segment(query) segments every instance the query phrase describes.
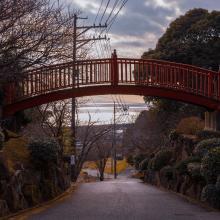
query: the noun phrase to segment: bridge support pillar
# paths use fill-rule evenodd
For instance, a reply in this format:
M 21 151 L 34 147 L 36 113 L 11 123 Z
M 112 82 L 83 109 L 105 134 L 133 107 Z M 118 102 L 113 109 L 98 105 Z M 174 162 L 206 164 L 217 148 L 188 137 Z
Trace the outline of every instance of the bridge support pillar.
M 0 103 L 0 123 L 2 119 L 2 105 Z
M 220 112 L 218 111 L 208 111 L 206 112 L 205 113 L 205 130 L 207 130 L 220 131 Z

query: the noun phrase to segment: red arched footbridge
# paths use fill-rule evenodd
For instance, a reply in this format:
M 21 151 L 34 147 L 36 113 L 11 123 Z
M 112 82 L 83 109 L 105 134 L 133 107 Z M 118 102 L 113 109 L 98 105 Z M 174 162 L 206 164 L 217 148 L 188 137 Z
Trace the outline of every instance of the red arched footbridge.
M 215 110 L 220 110 L 220 73 L 194 66 L 157 60 L 118 58 L 115 51 L 111 58 L 107 59 L 100 59 L 77 61 L 74 66 L 73 62 L 53 65 L 31 70 L 25 73 L 21 80 L 6 87 L 5 96 L 5 104 L 3 108 L 3 116 L 9 116 L 19 111 L 50 102 L 73 97 L 110 94 L 129 94 L 161 97 L 185 102 L 203 106 Z

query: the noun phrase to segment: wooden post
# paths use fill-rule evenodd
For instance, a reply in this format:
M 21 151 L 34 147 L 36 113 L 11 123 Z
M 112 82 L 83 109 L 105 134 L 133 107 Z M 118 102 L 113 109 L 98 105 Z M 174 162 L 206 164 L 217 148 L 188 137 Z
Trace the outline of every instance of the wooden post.
M 213 78 L 212 73 L 209 73 L 208 76 L 208 97 L 211 97 L 212 95 L 212 88 Z

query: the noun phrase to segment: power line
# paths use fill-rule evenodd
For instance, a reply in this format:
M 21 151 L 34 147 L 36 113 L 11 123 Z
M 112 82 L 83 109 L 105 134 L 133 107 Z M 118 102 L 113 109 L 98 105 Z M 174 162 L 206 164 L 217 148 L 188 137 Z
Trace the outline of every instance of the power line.
M 101 9 L 103 4 L 104 0 L 102 0 L 99 8 L 95 18 L 94 23 L 95 24 Z
M 101 42 L 99 42 L 99 44 L 100 50 L 104 57 L 106 56 L 107 57 L 111 55 L 111 51 L 108 55 L 108 51 L 107 53 L 105 43 Z M 105 9 L 101 17 L 100 22 L 101 23 L 104 17 L 110 3 L 110 0 L 108 0 L 107 4 L 106 5 Z M 103 0 L 100 5 L 98 13 L 97 13 L 95 21 L 96 21 L 101 8 L 103 4 Z M 95 32 L 96 35 L 97 31 L 97 29 Z M 103 46 L 101 45 L 104 44 Z M 100 32 L 99 34 L 101 34 Z M 115 4 L 114 5 L 115 7 Z
M 98 29 L 95 30 L 95 35 L 98 36 L 106 32 L 106 36 L 107 36 L 118 15 L 122 9 L 128 1 L 129 0 L 115 0 L 113 4 L 112 8 L 105 22 L 106 24 L 106 28 L 102 29 L 98 34 Z M 106 39 L 105 41 L 97 42 L 99 43 L 97 45 L 94 41 L 92 44 L 94 43 L 96 44 L 96 51 L 97 55 L 100 56 L 97 51 L 100 50 L 101 55 L 104 57 L 110 57 L 112 52 L 112 47 L 111 49 L 110 41 Z M 108 0 L 105 6 L 105 8 L 102 14 L 100 19 L 100 23 L 102 22 L 107 11 L 111 0 Z M 99 16 L 104 3 L 104 0 L 102 0 L 95 18 L 95 21 L 93 22 L 96 22 Z M 112 16 L 116 10 L 115 16 L 114 14 L 113 18 Z M 99 49 L 97 49 L 98 48 L 99 46 Z M 97 46 L 98 45 L 98 47 Z
M 110 21 L 108 25 L 110 26 L 108 27 L 107 28 L 106 33 L 107 31 L 108 33 L 111 28 L 117 17 L 119 13 L 128 1 L 129 0 L 124 0 L 122 3 L 121 7 L 119 9 L 115 15 Z
M 108 21 L 110 18 L 117 5 L 119 1 L 120 0 L 115 0 L 114 4 L 110 13 L 108 17 L 109 18 L 107 18 L 105 23 L 108 23 Z
M 107 24 L 107 27 L 108 28 L 103 29 L 99 34 L 103 34 L 105 31 L 107 36 L 110 29 L 115 21 L 119 13 L 125 5 L 126 4 L 128 0 L 124 0 L 120 3 L 122 3 L 114 17 L 110 20 L 109 24 Z M 110 57 L 111 55 L 112 51 L 109 40 L 108 42 L 109 46 L 107 47 L 110 49 L 109 54 Z M 115 9 L 119 2 L 119 0 L 116 0 L 113 7 Z M 112 14 L 114 10 L 112 9 L 111 13 L 109 14 Z M 110 15 L 107 19 L 108 20 L 110 19 Z M 98 43 L 100 44 L 104 43 L 102 42 Z M 108 26 L 109 25 L 110 25 L 109 28 Z M 103 50 L 102 47 L 101 50 Z M 96 32 L 97 34 L 97 31 Z
M 106 12 L 110 2 L 110 0 L 108 0 L 107 4 L 106 5 L 105 9 L 100 20 L 100 24 L 101 23 Z
M 107 34 L 115 21 L 118 15 L 122 9 L 128 1 L 129 0 L 123 0 L 121 5 L 113 18 L 112 16 L 112 20 L 111 18 L 110 22 L 107 23 L 107 28 L 103 29 L 100 33 L 101 34 L 105 32 L 106 30 Z

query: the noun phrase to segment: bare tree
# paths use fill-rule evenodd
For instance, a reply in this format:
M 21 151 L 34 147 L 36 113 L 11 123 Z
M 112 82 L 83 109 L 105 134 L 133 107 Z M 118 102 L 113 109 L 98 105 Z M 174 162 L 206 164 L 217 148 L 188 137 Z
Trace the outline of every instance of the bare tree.
M 96 158 L 96 165 L 98 169 L 99 173 L 99 177 L 100 181 L 103 181 L 104 179 L 104 175 L 106 164 L 108 160 L 111 155 L 112 149 L 112 144 L 109 142 L 108 137 L 103 137 L 105 138 L 102 138 L 95 143 L 95 148 Z
M 72 149 L 72 142 L 71 135 L 66 135 L 66 133 L 70 133 L 70 121 L 71 117 L 70 100 L 61 101 L 50 103 L 41 106 L 37 108 L 33 111 L 34 116 L 34 120 L 24 129 L 24 133 L 27 137 L 31 138 L 42 138 L 43 136 L 53 138 L 58 141 L 62 149 L 61 153 L 65 152 L 70 155 L 75 153 L 75 164 L 73 168 L 73 180 L 76 180 L 90 151 L 96 147 L 95 143 L 110 132 L 112 128 L 108 126 L 99 126 L 96 121 L 92 121 L 90 113 L 88 122 L 82 125 L 79 119 L 78 112 L 77 113 L 76 142 L 80 144 L 80 149 Z M 77 105 L 77 110 L 79 105 L 85 102 L 85 100 L 81 100 Z M 79 148 L 79 144 L 75 147 Z M 66 145 L 69 141 L 69 146 Z M 67 146 L 69 148 L 70 149 L 66 150 Z
M 0 5 L 0 81 L 14 81 L 20 77 L 22 77 L 26 69 L 44 65 L 48 65 L 51 63 L 57 63 L 71 61 L 72 59 L 72 44 L 74 13 L 79 13 L 68 7 L 59 3 L 59 0 L 55 1 L 49 0 L 1 0 Z M 85 51 L 81 51 L 77 56 L 86 55 Z
M 103 127 L 98 125 L 96 127 L 96 122 L 94 122 L 91 120 L 91 116 L 89 113 L 89 119 L 86 125 L 85 126 L 81 126 L 77 128 L 77 141 L 79 141 L 81 148 L 80 146 L 80 151 L 78 152 L 76 156 L 76 160 L 74 168 L 73 177 L 72 176 L 73 181 L 76 181 L 78 176 L 79 175 L 84 163 L 86 160 L 91 150 L 95 148 L 97 142 L 102 140 L 102 138 L 110 132 L 112 128 L 111 128 L 108 126 Z
M 128 153 L 136 151 L 143 152 L 153 151 L 164 143 L 162 134 L 161 133 L 161 125 L 158 123 L 154 114 L 148 111 L 142 111 L 136 120 L 134 124 L 127 129 L 123 138 L 123 144 L 124 148 Z
M 68 129 L 68 125 L 70 118 L 70 100 L 61 100 L 63 101 L 59 101 L 46 104 L 35 108 L 30 115 L 32 119 L 31 123 L 27 125 L 23 132 L 27 137 L 32 138 L 37 138 L 39 139 L 43 137 L 49 137 L 55 139 L 60 145 L 61 149 L 61 153 L 63 154 L 65 143 L 65 133 Z

